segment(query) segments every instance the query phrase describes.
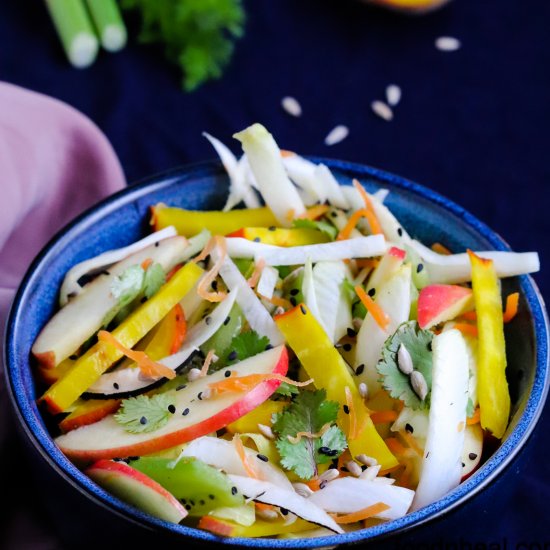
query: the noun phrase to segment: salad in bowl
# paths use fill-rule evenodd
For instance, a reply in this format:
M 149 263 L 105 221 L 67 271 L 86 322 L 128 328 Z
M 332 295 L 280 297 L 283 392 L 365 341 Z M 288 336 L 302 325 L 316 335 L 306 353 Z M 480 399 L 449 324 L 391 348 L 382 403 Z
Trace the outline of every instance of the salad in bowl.
M 395 520 L 445 497 L 479 467 L 509 429 L 511 402 L 507 379 L 504 329 L 521 307 L 518 293 L 503 294 L 500 279 L 538 271 L 538 254 L 497 251 L 448 250 L 443 243 L 420 243 L 385 205 L 386 189 L 370 193 L 355 179 L 352 186 L 341 186 L 328 167 L 280 149 L 265 127 L 255 124 L 235 135 L 245 152 L 238 160 L 224 144 L 207 134 L 228 173 L 231 190 L 221 211 L 191 211 L 162 203 L 150 204 L 150 234 L 135 243 L 85 260 L 68 270 L 59 291 L 59 309 L 40 331 L 32 347 L 36 376 L 45 389 L 38 401 L 51 421 L 53 439 L 60 450 L 96 483 L 124 501 L 156 517 L 229 537 L 314 537 L 364 529 Z

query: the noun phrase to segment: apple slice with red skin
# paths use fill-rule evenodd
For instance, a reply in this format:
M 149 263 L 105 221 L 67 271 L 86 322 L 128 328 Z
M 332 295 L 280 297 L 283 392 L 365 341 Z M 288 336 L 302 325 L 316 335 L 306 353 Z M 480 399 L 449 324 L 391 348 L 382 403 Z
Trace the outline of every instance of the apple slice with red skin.
M 93 424 L 79 428 L 56 438 L 57 445 L 70 458 L 86 462 L 101 459 L 118 457 L 139 456 L 156 452 L 187 442 L 220 429 L 244 415 L 268 399 L 279 386 L 281 382 L 276 379 L 268 379 L 256 385 L 252 390 L 245 392 L 228 392 L 203 398 L 211 383 L 219 382 L 227 377 L 227 372 L 234 376 L 246 376 L 254 374 L 276 374 L 285 375 L 288 368 L 288 354 L 284 346 L 278 346 L 207 376 L 193 381 L 175 392 L 175 411 L 164 426 L 154 431 L 136 434 L 130 433 L 110 415 Z
M 425 287 L 420 292 L 418 300 L 418 310 L 417 315 L 419 326 L 423 329 L 428 329 L 440 323 L 451 320 L 462 314 L 474 309 L 474 302 L 472 289 L 456 285 L 434 284 Z
M 63 419 L 59 424 L 61 431 L 65 433 L 77 428 L 97 422 L 109 414 L 116 412 L 120 405 L 121 401 L 116 399 L 110 399 L 106 400 L 96 400 L 84 401 L 78 405 L 76 409 Z
M 109 460 L 99 460 L 84 472 L 99 485 L 115 496 L 145 512 L 164 520 L 171 522 L 178 523 L 187 516 L 187 511 L 175 497 L 154 480 L 123 462 L 116 462 Z

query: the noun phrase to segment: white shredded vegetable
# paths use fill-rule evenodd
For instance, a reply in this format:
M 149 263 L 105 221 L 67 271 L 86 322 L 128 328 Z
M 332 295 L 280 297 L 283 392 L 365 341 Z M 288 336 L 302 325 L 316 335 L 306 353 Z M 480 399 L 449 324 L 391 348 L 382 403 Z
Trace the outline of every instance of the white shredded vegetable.
M 346 210 L 350 206 L 342 190 L 342 188 L 330 170 L 326 165 L 320 164 L 315 169 L 315 175 L 324 187 L 328 202 L 332 205 Z
M 258 284 L 256 288 L 257 293 L 265 298 L 270 299 L 273 297 L 274 292 L 279 276 L 277 269 L 273 267 L 269 266 L 265 266 L 262 270 Z

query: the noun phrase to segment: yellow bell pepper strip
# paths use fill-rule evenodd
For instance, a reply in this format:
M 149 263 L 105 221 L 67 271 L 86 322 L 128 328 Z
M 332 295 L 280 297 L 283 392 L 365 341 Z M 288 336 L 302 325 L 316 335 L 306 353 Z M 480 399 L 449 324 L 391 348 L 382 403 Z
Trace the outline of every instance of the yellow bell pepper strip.
M 133 346 L 151 330 L 193 287 L 204 271 L 194 263 L 188 263 L 183 267 L 166 283 L 162 286 L 158 292 L 134 311 L 112 332 L 112 336 L 123 346 L 129 348 Z M 76 361 L 73 367 L 61 378 L 49 388 L 41 398 L 47 405 L 50 412 L 56 414 L 64 411 L 102 375 L 109 367 L 124 355 L 120 350 L 109 344 L 98 342 Z
M 248 227 L 242 228 L 235 232 L 229 234 L 227 237 L 239 237 L 254 241 L 272 245 L 289 247 L 316 244 L 329 242 L 329 237 L 316 229 L 306 228 L 279 228 L 272 226 L 268 228 L 260 227 Z
M 472 276 L 472 284 L 477 317 L 478 339 L 478 395 L 480 410 L 480 418 L 482 428 L 491 432 L 496 438 L 501 439 L 507 427 L 510 413 L 510 397 L 508 385 L 505 374 L 506 364 L 506 355 L 501 294 L 495 269 L 492 260 L 481 258 L 472 252 L 468 251 L 471 264 Z
M 174 226 L 179 234 L 188 237 L 195 235 L 204 229 L 208 230 L 214 235 L 226 235 L 239 229 L 244 226 L 270 227 L 280 225 L 269 208 L 265 207 L 251 209 L 233 210 L 225 212 L 215 211 L 192 211 L 159 204 L 151 208 L 151 223 L 156 231 L 169 226 Z
M 268 400 L 252 410 L 237 420 L 227 425 L 226 428 L 230 433 L 259 433 L 258 424 L 270 426 L 272 414 L 280 413 L 287 405 L 287 403 L 283 401 L 274 401 Z
M 55 367 L 51 368 L 45 367 L 41 365 L 38 365 L 37 369 L 40 379 L 47 384 L 50 385 L 54 383 L 58 380 L 67 372 L 71 369 L 75 362 L 75 359 L 67 358 Z
M 352 456 L 366 454 L 376 459 L 384 470 L 396 466 L 398 462 L 386 445 L 376 429 L 346 363 L 326 334 L 323 328 L 303 303 L 287 312 L 275 317 L 276 324 L 283 334 L 287 343 L 293 350 L 307 373 L 314 381 L 315 387 L 326 389 L 327 399 L 338 402 L 341 406 L 338 417 L 337 423 L 348 437 L 348 445 Z
M 229 520 L 222 519 L 211 516 L 203 516 L 199 522 L 198 528 L 206 530 L 222 536 L 235 537 L 247 537 L 254 538 L 270 536 L 274 536 L 287 533 L 296 533 L 314 529 L 318 526 L 299 518 L 293 523 L 286 525 L 284 520 L 270 521 L 257 519 L 251 526 L 243 526 Z

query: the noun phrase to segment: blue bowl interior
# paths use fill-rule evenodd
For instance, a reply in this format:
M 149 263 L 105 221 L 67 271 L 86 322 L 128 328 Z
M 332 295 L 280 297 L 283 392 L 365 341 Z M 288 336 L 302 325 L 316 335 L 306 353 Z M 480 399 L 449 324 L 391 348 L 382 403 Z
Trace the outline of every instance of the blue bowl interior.
M 313 539 L 222 539 L 206 532 L 161 521 L 141 512 L 111 496 L 88 479 L 58 450 L 49 435 L 36 405 L 36 390 L 29 361 L 30 348 L 39 331 L 56 309 L 58 291 L 65 272 L 76 263 L 105 251 L 132 243 L 148 232 L 149 207 L 159 202 L 191 209 L 218 209 L 224 204 L 228 186 L 227 179 L 219 163 L 204 163 L 172 172 L 128 188 L 88 211 L 59 233 L 46 247 L 30 268 L 17 294 L 7 326 L 5 360 L 14 405 L 32 443 L 59 474 L 100 504 L 133 521 L 143 522 L 148 526 L 192 537 L 197 540 L 255 547 L 315 547 L 368 540 L 422 523 L 451 509 L 484 487 L 501 472 L 527 440 L 542 410 L 548 386 L 548 325 L 542 300 L 532 279 L 527 276 L 504 280 L 504 293 L 521 291 L 520 314 L 506 328 L 508 360 L 508 374 L 513 402 L 512 421 L 503 443 L 488 461 L 469 479 L 440 501 L 396 521 L 361 531 Z M 438 241 L 455 251 L 492 249 L 507 250 L 506 243 L 482 223 L 450 201 L 423 187 L 398 177 L 368 167 L 323 159 L 313 159 L 328 164 L 343 185 L 357 177 L 371 192 L 383 186 L 391 191 L 386 201 L 408 232 L 428 245 Z

